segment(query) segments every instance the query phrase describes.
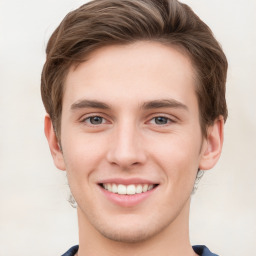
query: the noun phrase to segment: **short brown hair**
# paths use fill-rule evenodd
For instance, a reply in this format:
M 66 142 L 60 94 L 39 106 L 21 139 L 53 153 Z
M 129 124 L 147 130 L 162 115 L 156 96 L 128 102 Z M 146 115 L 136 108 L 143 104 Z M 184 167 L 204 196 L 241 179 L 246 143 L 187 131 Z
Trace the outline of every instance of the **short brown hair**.
M 46 61 L 42 72 L 41 83 L 41 89 L 42 99 L 46 110 L 49 114 L 58 137 L 60 133 L 60 122 L 62 110 L 62 100 L 63 96 L 65 79 L 71 66 L 77 63 L 84 61 L 86 56 L 93 51 L 102 47 L 115 44 L 129 44 L 140 40 L 157 41 L 182 48 L 190 58 L 195 68 L 198 81 L 196 91 L 200 113 L 200 121 L 203 134 L 206 135 L 206 128 L 214 122 L 219 116 L 223 116 L 225 121 L 227 117 L 227 109 L 225 95 L 225 87 L 228 63 L 224 53 L 207 25 L 186 5 L 175 0 L 94 0 L 69 13 L 53 33 L 49 40 L 46 51 Z

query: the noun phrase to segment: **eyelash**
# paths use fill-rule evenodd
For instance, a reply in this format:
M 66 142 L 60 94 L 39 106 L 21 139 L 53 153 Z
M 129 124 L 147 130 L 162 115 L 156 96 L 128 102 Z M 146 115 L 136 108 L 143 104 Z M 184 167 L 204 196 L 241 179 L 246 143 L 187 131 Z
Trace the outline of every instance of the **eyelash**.
M 91 115 L 93 116 L 89 116 L 82 119 L 81 122 L 84 123 L 88 124 L 90 126 L 97 126 L 107 123 L 107 120 L 103 117 L 99 115 Z M 98 118 L 102 120 L 100 121 L 104 121 L 98 124 L 93 124 L 92 121 L 93 118 Z M 86 122 L 88 121 L 91 123 Z
M 102 115 L 95 115 L 88 116 L 82 119 L 81 122 L 87 124 L 89 126 L 95 127 L 108 123 L 107 119 L 101 116 Z M 163 115 L 158 115 L 151 118 L 150 119 L 147 123 L 153 124 L 155 126 L 165 126 L 171 123 L 175 123 L 176 122 L 172 119 Z M 93 124 L 92 122 L 93 118 L 98 118 L 102 121 L 99 123 Z M 165 123 L 157 123 L 157 119 L 164 119 Z M 158 121 L 162 122 L 159 120 L 158 120 Z
M 159 115 L 161 116 L 156 116 L 149 120 L 151 121 L 148 121 L 151 123 L 154 119 L 154 125 L 161 126 L 168 125 L 170 123 L 174 122 L 174 121 L 167 117 L 163 116 Z M 163 124 L 159 123 L 156 122 L 160 121 L 161 122 L 161 118 L 163 122 L 163 120 L 167 123 L 161 123 Z

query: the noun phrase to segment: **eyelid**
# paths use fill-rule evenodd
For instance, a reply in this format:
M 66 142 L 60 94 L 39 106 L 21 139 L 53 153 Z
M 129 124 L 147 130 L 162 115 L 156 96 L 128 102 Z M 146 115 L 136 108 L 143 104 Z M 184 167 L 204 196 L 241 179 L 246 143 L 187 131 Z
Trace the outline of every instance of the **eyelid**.
M 175 123 L 177 122 L 177 118 L 174 116 L 169 114 L 159 113 L 156 113 L 149 115 L 147 119 L 148 120 L 150 120 L 146 122 L 148 122 L 152 121 L 154 118 L 161 117 L 168 119 L 170 122 L 171 123 Z M 165 125 L 167 125 L 166 123 Z
M 93 117 L 99 117 L 103 119 L 104 121 L 105 119 L 105 122 L 101 124 L 98 125 L 100 125 L 108 123 L 110 123 L 109 119 L 111 119 L 105 116 L 107 115 L 99 112 L 94 112 L 92 113 L 88 113 L 83 115 L 79 120 L 79 122 L 84 123 L 85 123 L 86 120 Z M 90 126 L 98 126 L 96 125 L 90 124 L 92 125 Z
M 106 123 L 106 119 L 100 116 L 92 116 L 85 118 L 83 122 L 87 123 L 86 122 L 87 120 L 90 121 L 90 124 L 88 125 L 96 126 L 101 125 Z M 102 119 L 102 123 L 98 124 L 95 124 L 91 123 L 91 120 L 90 119 L 95 117 L 96 117 L 97 117 Z
M 172 119 L 169 118 L 164 116 L 156 116 L 152 118 L 151 118 L 149 122 L 150 123 L 152 123 L 154 119 L 159 118 L 157 117 L 165 118 L 167 121 L 167 123 L 161 124 L 157 124 L 156 119 L 153 124 L 153 125 L 160 126 L 165 126 L 171 124 L 169 123 L 173 123 Z

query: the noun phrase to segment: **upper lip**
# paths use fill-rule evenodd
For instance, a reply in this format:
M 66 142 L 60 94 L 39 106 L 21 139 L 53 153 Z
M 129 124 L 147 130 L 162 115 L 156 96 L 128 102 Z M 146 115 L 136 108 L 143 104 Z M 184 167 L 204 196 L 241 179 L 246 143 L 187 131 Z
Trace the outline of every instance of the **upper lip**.
M 131 178 L 127 179 L 121 178 L 111 178 L 109 179 L 103 179 L 98 182 L 98 184 L 105 184 L 109 183 L 114 184 L 121 184 L 125 185 L 136 184 L 151 184 L 156 185 L 154 184 L 159 184 L 159 182 L 149 181 L 151 180 L 140 178 Z

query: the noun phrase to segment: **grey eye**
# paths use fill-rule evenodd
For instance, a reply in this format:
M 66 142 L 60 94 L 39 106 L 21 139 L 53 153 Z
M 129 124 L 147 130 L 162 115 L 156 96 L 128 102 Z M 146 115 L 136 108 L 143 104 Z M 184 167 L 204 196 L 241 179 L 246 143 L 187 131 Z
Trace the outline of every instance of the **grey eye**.
M 94 117 L 90 117 L 88 118 L 90 123 L 94 125 L 98 125 L 103 123 L 103 118 L 99 116 L 92 116 Z
M 154 119 L 156 124 L 163 125 L 168 123 L 168 118 L 159 116 L 160 117 L 155 117 Z

